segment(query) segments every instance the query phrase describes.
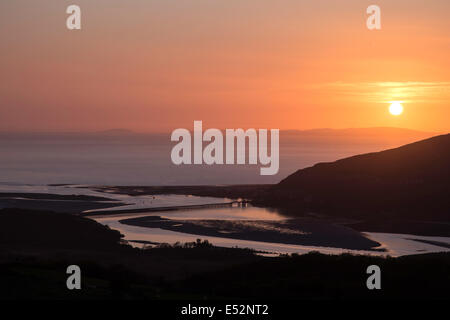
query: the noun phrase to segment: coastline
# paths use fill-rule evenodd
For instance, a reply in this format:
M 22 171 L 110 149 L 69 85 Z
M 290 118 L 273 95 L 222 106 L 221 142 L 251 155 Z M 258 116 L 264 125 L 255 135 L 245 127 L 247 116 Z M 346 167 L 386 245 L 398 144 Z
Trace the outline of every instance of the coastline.
M 252 198 L 266 192 L 271 185 L 259 185 L 195 186 L 78 186 L 64 185 L 58 187 L 80 192 L 84 189 L 88 189 L 98 196 L 90 196 L 75 194 L 64 194 L 20 192 L 0 192 L 0 208 L 9 208 L 38 209 L 77 214 L 88 217 L 140 213 L 170 212 L 170 211 L 231 206 L 234 201 L 238 200 L 247 199 L 253 204 Z M 358 232 L 374 232 L 426 236 L 450 237 L 450 224 L 437 221 L 405 220 L 395 219 L 387 223 L 384 217 L 368 219 L 339 219 L 339 214 L 332 216 L 321 214 L 295 215 L 280 208 L 278 212 L 287 219 L 316 218 L 325 223 L 336 223 L 350 228 Z M 116 196 L 124 195 L 134 197 L 165 195 L 177 195 L 226 198 L 231 200 L 215 203 L 180 205 L 170 205 L 125 209 L 119 208 L 130 204 L 118 200 Z M 277 208 L 267 207 L 260 207 L 264 208 L 277 210 Z M 257 208 L 261 206 L 256 203 Z

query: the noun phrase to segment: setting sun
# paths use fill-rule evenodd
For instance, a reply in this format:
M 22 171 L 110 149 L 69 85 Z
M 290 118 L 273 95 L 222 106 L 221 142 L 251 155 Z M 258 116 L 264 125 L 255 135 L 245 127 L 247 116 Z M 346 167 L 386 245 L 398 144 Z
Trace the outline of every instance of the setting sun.
M 403 107 L 401 103 L 399 102 L 392 102 L 389 108 L 389 112 L 393 115 L 397 116 L 403 113 Z

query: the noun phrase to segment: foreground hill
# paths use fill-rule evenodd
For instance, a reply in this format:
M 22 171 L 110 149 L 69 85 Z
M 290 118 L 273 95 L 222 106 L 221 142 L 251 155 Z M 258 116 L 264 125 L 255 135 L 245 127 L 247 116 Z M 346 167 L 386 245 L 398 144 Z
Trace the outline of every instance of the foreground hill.
M 199 299 L 199 304 L 212 299 L 223 300 L 258 299 L 263 301 L 300 299 L 304 300 L 381 299 L 449 299 L 450 271 L 450 253 L 444 253 L 388 258 L 370 256 L 326 255 L 315 253 L 272 258 L 255 255 L 253 251 L 244 249 L 215 247 L 205 241 L 184 244 L 162 245 L 146 249 L 136 249 L 122 243 L 120 234 L 96 222 L 77 215 L 17 209 L 2 209 L 0 215 L 0 300 L 23 299 L 50 300 L 80 299 L 84 300 L 111 299 L 137 300 L 148 299 Z M 374 264 L 380 266 L 382 273 L 382 290 L 366 290 L 366 268 Z M 73 264 L 80 266 L 82 273 L 82 290 L 66 290 L 67 266 Z M 167 308 L 163 311 L 170 315 L 179 308 Z M 170 319 L 180 317 L 174 312 Z
M 419 219 L 434 221 L 449 221 L 450 205 L 450 192 L 449 185 L 450 171 L 449 167 L 450 159 L 450 134 L 434 137 L 397 148 L 380 152 L 359 155 L 328 163 L 320 163 L 308 168 L 299 170 L 282 181 L 271 189 L 270 196 L 260 202 L 265 204 L 288 209 L 291 213 L 298 214 L 310 212 L 349 216 L 361 218 L 376 217 Z

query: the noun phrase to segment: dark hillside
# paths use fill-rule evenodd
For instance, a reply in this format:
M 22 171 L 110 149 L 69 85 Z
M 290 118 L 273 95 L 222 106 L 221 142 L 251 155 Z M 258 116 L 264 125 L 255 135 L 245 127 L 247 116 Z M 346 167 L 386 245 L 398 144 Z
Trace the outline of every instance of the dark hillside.
M 437 221 L 448 221 L 450 210 L 450 191 L 448 183 L 450 176 L 450 133 L 403 146 L 395 149 L 355 156 L 328 163 L 320 163 L 308 168 L 299 170 L 282 181 L 271 189 L 270 197 L 257 201 L 264 204 L 289 209 L 293 212 L 304 213 L 311 212 L 342 215 L 363 218 L 383 215 L 392 218 L 423 219 Z

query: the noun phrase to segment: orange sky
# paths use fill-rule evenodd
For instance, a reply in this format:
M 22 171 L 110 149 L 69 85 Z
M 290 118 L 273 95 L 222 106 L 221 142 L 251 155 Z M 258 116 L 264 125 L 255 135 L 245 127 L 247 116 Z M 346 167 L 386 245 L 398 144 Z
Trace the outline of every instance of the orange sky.
M 16 0 L 0 2 L 0 52 L 0 131 L 70 131 L 126 128 L 137 131 L 170 131 L 179 127 L 192 128 L 193 120 L 203 120 L 205 127 L 231 128 L 250 127 L 293 129 L 392 126 L 431 131 L 449 131 L 450 105 L 450 2 L 446 0 L 363 1 L 239 0 L 216 1 L 206 0 L 113 0 L 41 1 Z M 65 26 L 65 7 L 76 2 L 82 8 L 82 31 L 68 31 Z M 382 31 L 367 31 L 365 8 L 371 4 L 378 4 L 382 11 Z M 387 112 L 391 100 L 404 101 L 405 112 L 396 118 Z

